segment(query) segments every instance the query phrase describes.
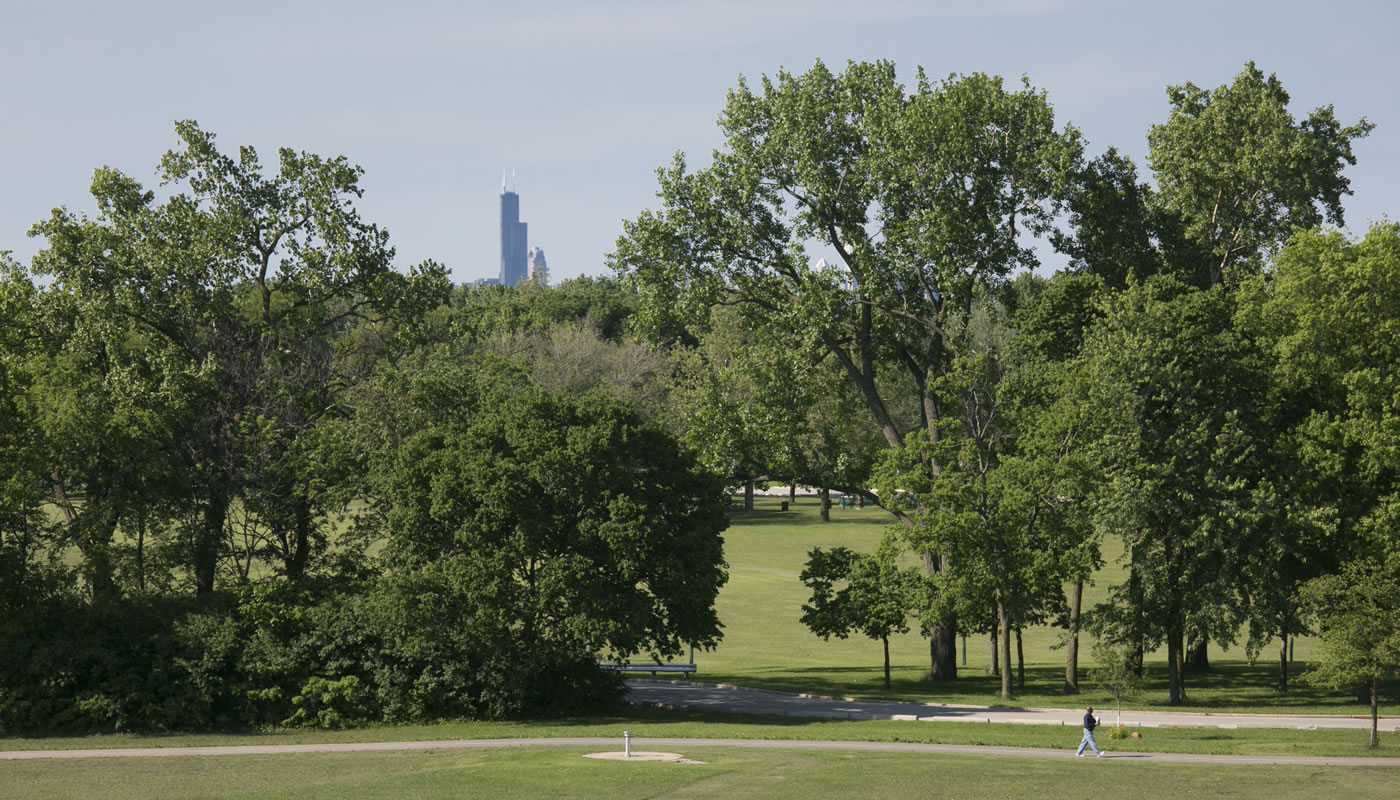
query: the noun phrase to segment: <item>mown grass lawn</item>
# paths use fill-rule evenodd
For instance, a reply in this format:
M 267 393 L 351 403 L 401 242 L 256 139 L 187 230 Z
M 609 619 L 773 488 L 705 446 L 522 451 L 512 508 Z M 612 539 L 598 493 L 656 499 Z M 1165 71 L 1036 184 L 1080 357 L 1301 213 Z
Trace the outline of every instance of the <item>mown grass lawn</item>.
M 928 754 L 687 748 L 682 754 L 705 764 L 600 761 L 581 757 L 590 748 L 564 747 L 473 751 L 388 752 L 0 762 L 0 798 L 58 800 L 69 798 L 116 800 L 324 798 L 332 800 L 395 798 L 605 798 L 612 800 L 659 797 L 726 798 L 900 797 L 905 798 L 1032 798 L 1072 794 L 1085 797 L 1149 797 L 1155 800 L 1227 796 L 1249 800 L 1281 800 L 1322 796 L 1390 797 L 1396 784 L 1395 767 L 1241 766 L 1135 763 L 1128 760 L 1056 760 Z

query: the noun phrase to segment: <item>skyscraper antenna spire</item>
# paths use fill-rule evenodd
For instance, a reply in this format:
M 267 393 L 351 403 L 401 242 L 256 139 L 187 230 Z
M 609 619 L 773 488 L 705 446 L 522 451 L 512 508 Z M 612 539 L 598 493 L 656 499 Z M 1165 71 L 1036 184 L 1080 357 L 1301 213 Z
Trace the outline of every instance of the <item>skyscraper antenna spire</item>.
M 506 190 L 506 171 L 503 167 L 502 178 L 502 183 L 501 190 L 503 194 Z
M 512 191 L 517 191 L 518 187 L 518 181 L 516 177 L 516 172 L 513 168 L 511 172 L 512 184 Z

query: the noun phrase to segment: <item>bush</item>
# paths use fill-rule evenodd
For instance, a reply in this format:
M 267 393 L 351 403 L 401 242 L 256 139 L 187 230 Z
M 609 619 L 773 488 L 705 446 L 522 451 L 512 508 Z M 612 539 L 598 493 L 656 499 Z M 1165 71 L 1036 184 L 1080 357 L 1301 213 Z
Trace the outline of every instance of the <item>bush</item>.
M 140 598 L 91 604 L 68 596 L 29 604 L 0 627 L 0 699 L 23 698 L 23 702 L 0 702 L 0 732 L 161 730 L 202 728 L 233 721 L 227 688 L 231 676 L 230 655 L 239 640 L 238 632 L 215 633 L 222 625 L 218 611 L 200 616 L 189 599 Z
M 314 727 L 328 729 L 345 727 L 352 723 L 368 719 L 368 695 L 355 675 L 350 675 L 338 680 L 329 680 L 319 677 L 313 677 L 303 686 L 300 694 L 292 698 L 291 703 L 296 710 L 283 724 L 292 727 Z
M 341 727 L 375 721 L 399 722 L 449 718 L 493 719 L 586 714 L 614 707 L 622 692 L 619 676 L 599 670 L 587 651 L 555 642 L 528 642 L 506 630 L 490 631 L 477 624 L 461 597 L 431 576 L 387 578 L 342 594 L 280 584 L 194 599 L 130 598 L 95 604 L 67 597 L 34 604 L 0 623 L 0 734 L 148 730 L 197 730 L 276 726 Z

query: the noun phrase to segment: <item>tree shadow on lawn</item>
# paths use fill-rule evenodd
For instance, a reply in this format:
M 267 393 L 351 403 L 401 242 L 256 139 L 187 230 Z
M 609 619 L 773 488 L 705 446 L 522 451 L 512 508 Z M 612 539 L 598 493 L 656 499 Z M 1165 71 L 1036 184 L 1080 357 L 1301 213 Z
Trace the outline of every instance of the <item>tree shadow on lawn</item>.
M 820 531 L 823 525 L 866 524 L 885 527 L 894 522 L 895 518 L 883 509 L 872 504 L 862 509 L 842 508 L 833 502 L 830 523 L 822 523 L 819 518 L 819 505 L 813 497 L 801 498 L 786 511 L 780 510 L 780 503 L 787 502 L 786 497 L 755 497 L 755 508 L 751 511 L 744 510 L 741 497 L 734 497 L 726 509 L 733 528 L 779 524 L 797 526 L 811 526 L 813 531 Z
M 797 525 L 803 522 L 802 516 L 791 511 L 786 512 L 774 509 L 757 509 L 753 511 L 745 511 L 741 508 L 731 507 L 727 510 L 731 523 L 730 532 L 747 528 L 776 525 Z
M 1000 676 L 986 674 L 983 668 L 960 667 L 957 681 L 938 683 L 926 681 L 927 668 L 904 666 L 892 669 L 892 689 L 884 690 L 882 667 L 834 667 L 774 668 L 741 674 L 697 674 L 693 680 L 781 692 L 898 701 L 967 703 L 1000 708 L 1034 707 L 1038 706 L 1071 707 L 1090 702 L 1102 704 L 1107 692 L 1095 682 L 1093 668 L 1080 668 L 1080 695 L 1065 695 L 1063 665 L 1027 665 L 1025 687 L 1016 689 L 1012 702 L 1000 698 Z M 1286 695 L 1277 693 L 1277 664 L 1216 660 L 1210 672 L 1188 674 L 1185 680 L 1187 703 L 1182 706 L 1169 705 L 1165 669 L 1151 663 L 1142 691 L 1124 700 L 1125 708 L 1152 710 L 1224 709 L 1247 711 L 1251 708 L 1274 709 L 1284 713 L 1327 713 L 1324 709 L 1355 707 L 1360 714 L 1367 706 L 1356 702 L 1356 696 L 1302 683 L 1296 679 L 1305 666 L 1299 661 L 1290 666 L 1290 690 Z M 1382 702 L 1400 695 L 1400 680 L 1383 685 Z
M 1253 706 L 1269 706 L 1284 709 L 1297 708 L 1301 714 L 1321 706 L 1349 706 L 1368 707 L 1368 703 L 1359 701 L 1355 694 L 1312 685 L 1299 678 L 1307 672 L 1307 665 L 1299 660 L 1289 665 L 1289 691 L 1282 695 L 1277 690 L 1278 664 L 1274 661 L 1249 662 L 1215 659 L 1209 672 L 1185 674 L 1184 679 L 1187 706 L 1199 708 L 1239 708 Z M 1154 671 L 1144 691 L 1140 693 L 1138 706 L 1168 708 L 1165 668 Z M 1400 681 L 1392 681 L 1382 685 L 1382 697 L 1396 698 Z
M 716 673 L 696 676 L 696 681 L 731 684 L 748 688 L 795 694 L 802 693 L 835 697 L 858 697 L 866 700 L 923 703 L 936 703 L 947 697 L 949 702 L 974 704 L 1013 710 L 1023 706 L 1007 703 L 1000 698 L 1000 677 L 984 675 L 980 670 L 975 676 L 969 676 L 967 668 L 961 671 L 959 680 L 949 683 L 933 683 L 924 679 L 928 671 L 922 667 L 896 667 L 892 669 L 891 690 L 884 690 L 882 666 L 866 667 L 833 667 L 773 668 L 767 676 L 763 671 L 734 675 Z M 1058 671 L 1058 683 L 1050 684 L 1050 678 L 1055 677 L 1055 669 L 1027 667 L 1027 694 L 1041 695 L 1060 692 L 1063 679 L 1063 668 Z M 1032 673 L 1038 673 L 1038 681 L 1031 680 Z
M 704 710 L 659 708 L 646 706 L 628 706 L 624 714 L 615 714 L 584 718 L 522 720 L 515 724 L 526 729 L 566 728 L 573 727 L 595 727 L 600 725 L 617 724 L 621 732 L 622 726 L 640 723 L 658 727 L 675 727 L 697 723 L 718 723 L 734 725 L 775 726 L 794 728 L 808 727 L 846 721 L 817 717 L 768 715 L 737 713 Z

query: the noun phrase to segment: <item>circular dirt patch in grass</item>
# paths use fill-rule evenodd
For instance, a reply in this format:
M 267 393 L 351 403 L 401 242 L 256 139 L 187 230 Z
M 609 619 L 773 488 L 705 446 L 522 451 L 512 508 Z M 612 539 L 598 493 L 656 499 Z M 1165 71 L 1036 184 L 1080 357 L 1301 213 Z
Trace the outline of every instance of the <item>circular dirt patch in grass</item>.
M 681 754 L 651 751 L 634 751 L 629 754 L 619 751 L 611 751 L 586 754 L 582 757 L 607 760 L 628 761 L 656 761 L 673 763 L 696 764 L 705 763 L 685 758 Z

